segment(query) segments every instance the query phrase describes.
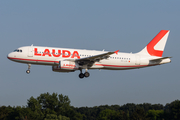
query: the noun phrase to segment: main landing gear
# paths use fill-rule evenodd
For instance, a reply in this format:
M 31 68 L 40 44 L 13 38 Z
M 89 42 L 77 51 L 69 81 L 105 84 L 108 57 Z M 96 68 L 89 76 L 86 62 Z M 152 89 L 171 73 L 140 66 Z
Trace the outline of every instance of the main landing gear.
M 31 64 L 28 64 L 28 70 L 26 70 L 26 73 L 29 74 L 30 72 L 30 70 Z
M 87 68 L 86 71 L 83 75 L 82 70 L 81 68 L 80 71 L 79 78 L 81 78 L 81 79 L 85 77 L 86 77 L 86 78 L 90 76 L 90 74 L 91 73 L 87 72 Z

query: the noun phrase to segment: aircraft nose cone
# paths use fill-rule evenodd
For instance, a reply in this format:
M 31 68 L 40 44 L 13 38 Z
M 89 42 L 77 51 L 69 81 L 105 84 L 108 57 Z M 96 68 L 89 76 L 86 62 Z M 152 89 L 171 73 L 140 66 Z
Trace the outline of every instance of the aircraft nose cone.
M 7 56 L 8 59 L 11 59 L 13 57 L 12 53 L 9 53 Z

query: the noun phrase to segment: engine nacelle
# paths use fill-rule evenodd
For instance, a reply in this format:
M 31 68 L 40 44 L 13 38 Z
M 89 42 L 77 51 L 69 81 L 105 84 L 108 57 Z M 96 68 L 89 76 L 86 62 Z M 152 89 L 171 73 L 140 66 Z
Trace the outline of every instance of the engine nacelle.
M 59 61 L 59 64 L 61 69 L 70 70 L 76 70 L 80 67 L 79 66 L 76 62 L 68 61 Z
M 77 62 L 67 61 L 59 61 L 59 65 L 57 66 L 52 66 L 52 70 L 56 72 L 73 72 L 78 69 L 79 69 L 79 64 L 75 63 Z
M 74 72 L 76 70 L 68 70 L 62 69 L 58 66 L 52 66 L 52 71 L 57 72 Z

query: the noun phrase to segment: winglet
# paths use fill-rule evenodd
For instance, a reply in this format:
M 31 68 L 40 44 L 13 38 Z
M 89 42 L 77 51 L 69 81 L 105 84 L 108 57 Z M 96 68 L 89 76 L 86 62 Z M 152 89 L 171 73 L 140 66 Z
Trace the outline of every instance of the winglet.
M 119 50 L 115 51 L 114 53 L 118 54 Z

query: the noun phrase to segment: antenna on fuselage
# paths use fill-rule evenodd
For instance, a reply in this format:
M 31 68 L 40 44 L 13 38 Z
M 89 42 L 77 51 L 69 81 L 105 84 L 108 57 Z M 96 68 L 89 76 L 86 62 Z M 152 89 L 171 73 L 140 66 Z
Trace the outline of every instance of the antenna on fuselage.
M 34 44 L 30 45 L 33 46 L 33 45 Z

